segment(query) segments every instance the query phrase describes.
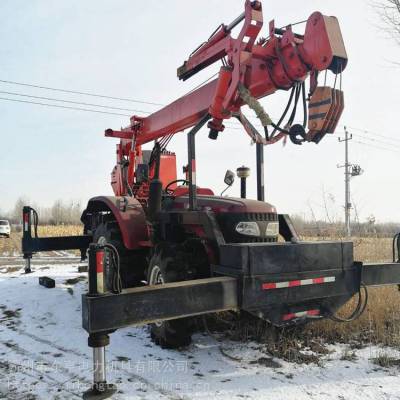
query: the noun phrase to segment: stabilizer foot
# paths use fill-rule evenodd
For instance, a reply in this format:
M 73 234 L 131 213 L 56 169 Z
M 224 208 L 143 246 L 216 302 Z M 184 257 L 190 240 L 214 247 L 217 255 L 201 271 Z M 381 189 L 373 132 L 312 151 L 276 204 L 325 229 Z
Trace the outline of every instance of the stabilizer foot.
M 31 267 L 31 258 L 29 255 L 28 257 L 24 257 L 25 259 L 25 264 L 24 273 L 27 274 L 31 273 L 32 272 Z
M 117 387 L 113 384 L 102 383 L 98 383 L 91 386 L 93 387 L 85 392 L 84 391 L 83 398 L 85 400 L 101 400 L 109 398 L 114 394 L 117 392 Z

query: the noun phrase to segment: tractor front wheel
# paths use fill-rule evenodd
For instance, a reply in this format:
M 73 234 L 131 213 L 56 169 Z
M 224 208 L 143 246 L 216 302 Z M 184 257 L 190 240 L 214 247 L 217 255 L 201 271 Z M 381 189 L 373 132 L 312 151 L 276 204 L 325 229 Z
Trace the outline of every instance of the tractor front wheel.
M 148 285 L 155 285 L 185 280 L 186 275 L 184 266 L 180 259 L 180 252 L 176 245 L 170 244 L 158 245 L 153 254 L 150 260 L 147 277 Z M 150 325 L 151 339 L 163 348 L 178 348 L 187 346 L 191 343 L 192 325 L 192 318 L 182 318 L 176 320 L 157 322 Z

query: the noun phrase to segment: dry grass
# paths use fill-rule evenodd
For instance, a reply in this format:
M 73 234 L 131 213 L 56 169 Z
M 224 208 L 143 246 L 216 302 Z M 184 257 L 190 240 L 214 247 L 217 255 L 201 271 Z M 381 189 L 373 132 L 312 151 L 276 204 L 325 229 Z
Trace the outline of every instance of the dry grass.
M 400 366 L 400 359 L 393 357 L 387 353 L 383 350 L 376 356 L 377 357 L 371 359 L 372 362 L 380 367 L 385 368 L 390 368 L 396 366 Z
M 61 225 L 57 226 L 38 226 L 38 237 L 56 236 L 60 236 L 77 235 L 82 234 L 83 230 L 82 226 L 78 225 Z M 7 255 L 20 254 L 21 250 L 21 246 L 22 232 L 17 232 L 12 229 L 10 238 L 6 238 L 0 237 L 0 255 Z
M 83 226 L 81 225 L 62 225 L 54 226 L 48 225 L 50 226 L 39 226 L 38 229 L 38 236 L 43 236 L 41 237 L 50 236 L 62 236 L 75 235 L 79 235 L 83 233 Z
M 392 238 L 353 238 L 354 246 L 354 256 L 355 260 L 359 261 L 363 261 L 364 263 L 383 262 L 392 262 Z
M 349 323 L 339 323 L 326 319 L 307 325 L 306 332 L 314 337 L 320 337 L 329 342 L 338 342 L 349 343 L 357 346 L 357 344 L 382 344 L 400 347 L 400 315 L 399 311 L 400 303 L 400 294 L 398 288 L 393 286 L 378 288 L 370 288 L 368 305 L 363 315 L 358 319 Z M 355 306 L 354 298 L 339 311 L 339 315 L 345 316 L 351 313 Z
M 367 238 L 354 237 L 350 239 L 354 244 L 354 259 L 357 261 L 363 261 L 364 263 L 383 262 L 388 262 L 392 261 L 392 238 L 377 238 L 373 237 Z M 311 237 L 306 237 L 302 236 L 300 240 L 309 241 L 321 241 L 321 238 Z M 328 237 L 323 240 L 329 240 L 338 241 L 342 240 L 345 241 L 349 239 L 334 237 Z
M 330 320 L 324 320 L 309 324 L 306 330 L 311 335 L 321 337 L 330 342 L 336 341 L 350 343 L 360 343 L 383 344 L 387 345 L 400 346 L 400 293 L 397 286 L 385 286 L 387 287 L 368 288 L 369 296 L 368 305 L 363 315 L 357 320 L 350 323 L 337 323 Z M 380 262 L 392 262 L 392 238 L 354 238 L 354 256 L 355 260 L 367 263 Z M 339 311 L 339 315 L 344 316 L 351 314 L 356 304 L 356 298 L 348 303 Z

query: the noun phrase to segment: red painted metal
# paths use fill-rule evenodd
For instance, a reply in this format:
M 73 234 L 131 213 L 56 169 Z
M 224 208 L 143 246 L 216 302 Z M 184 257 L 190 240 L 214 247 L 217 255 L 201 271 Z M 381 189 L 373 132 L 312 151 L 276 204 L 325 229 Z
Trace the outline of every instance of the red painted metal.
M 315 317 L 320 315 L 320 310 L 316 309 L 312 309 L 314 310 L 308 310 L 300 312 L 286 314 L 282 316 L 282 320 L 284 321 L 288 321 L 292 320 L 296 318 L 300 318 Z
M 161 154 L 160 165 L 160 174 L 159 178 L 161 181 L 164 189 L 171 182 L 175 181 L 177 178 L 176 155 L 173 153 Z M 174 190 L 177 186 L 177 184 L 171 184 L 170 189 Z
M 103 273 L 104 267 L 104 251 L 100 251 L 100 250 L 96 252 L 96 272 L 99 273 Z
M 145 214 L 141 203 L 137 199 L 130 197 L 99 196 L 91 199 L 86 210 L 87 214 L 104 211 L 113 213 L 119 226 L 121 232 L 124 245 L 127 249 L 138 249 L 142 247 L 140 243 L 146 243 L 149 239 L 149 232 L 147 228 L 147 223 Z
M 333 276 L 328 277 L 322 277 L 314 278 L 299 280 L 288 281 L 278 282 L 269 282 L 262 284 L 262 290 L 270 290 L 287 288 L 291 288 L 295 287 L 312 285 L 330 283 L 335 282 L 336 278 Z
M 189 193 L 189 187 L 187 186 L 180 186 L 175 189 L 173 194 L 175 198 L 176 197 L 187 196 Z M 203 195 L 214 196 L 214 192 L 210 189 L 206 188 L 201 188 L 197 187 L 197 194 L 199 195 Z

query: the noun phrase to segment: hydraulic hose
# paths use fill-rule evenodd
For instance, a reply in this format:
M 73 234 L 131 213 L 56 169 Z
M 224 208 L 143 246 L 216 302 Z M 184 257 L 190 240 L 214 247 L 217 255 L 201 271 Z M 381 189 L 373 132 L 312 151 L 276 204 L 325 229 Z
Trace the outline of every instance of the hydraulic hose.
M 110 265 L 112 272 L 113 270 L 112 281 L 112 285 L 111 289 L 113 293 L 118 294 L 122 292 L 122 281 L 120 271 L 120 257 L 118 251 L 115 246 L 109 243 L 105 243 L 107 244 L 104 244 L 104 248 L 108 250 L 110 255 Z
M 29 211 L 31 212 L 33 216 L 33 220 L 34 234 L 35 238 L 38 238 L 38 229 L 39 219 L 37 211 L 34 208 L 30 207 L 29 206 Z
M 351 313 L 349 317 L 345 318 L 343 318 L 333 314 L 329 316 L 330 319 L 336 322 L 343 323 L 348 323 L 353 321 L 357 319 L 362 315 L 365 310 L 368 303 L 368 292 L 367 287 L 363 284 L 361 284 L 360 289 L 358 293 L 358 300 L 357 305 L 353 312 Z M 361 293 L 361 289 L 365 290 L 364 291 L 364 301 Z
M 393 251 L 393 261 L 395 264 L 396 260 L 398 263 L 400 260 L 400 233 L 398 233 L 394 236 L 393 241 L 392 247 Z M 397 248 L 397 259 L 396 256 L 396 246 Z

